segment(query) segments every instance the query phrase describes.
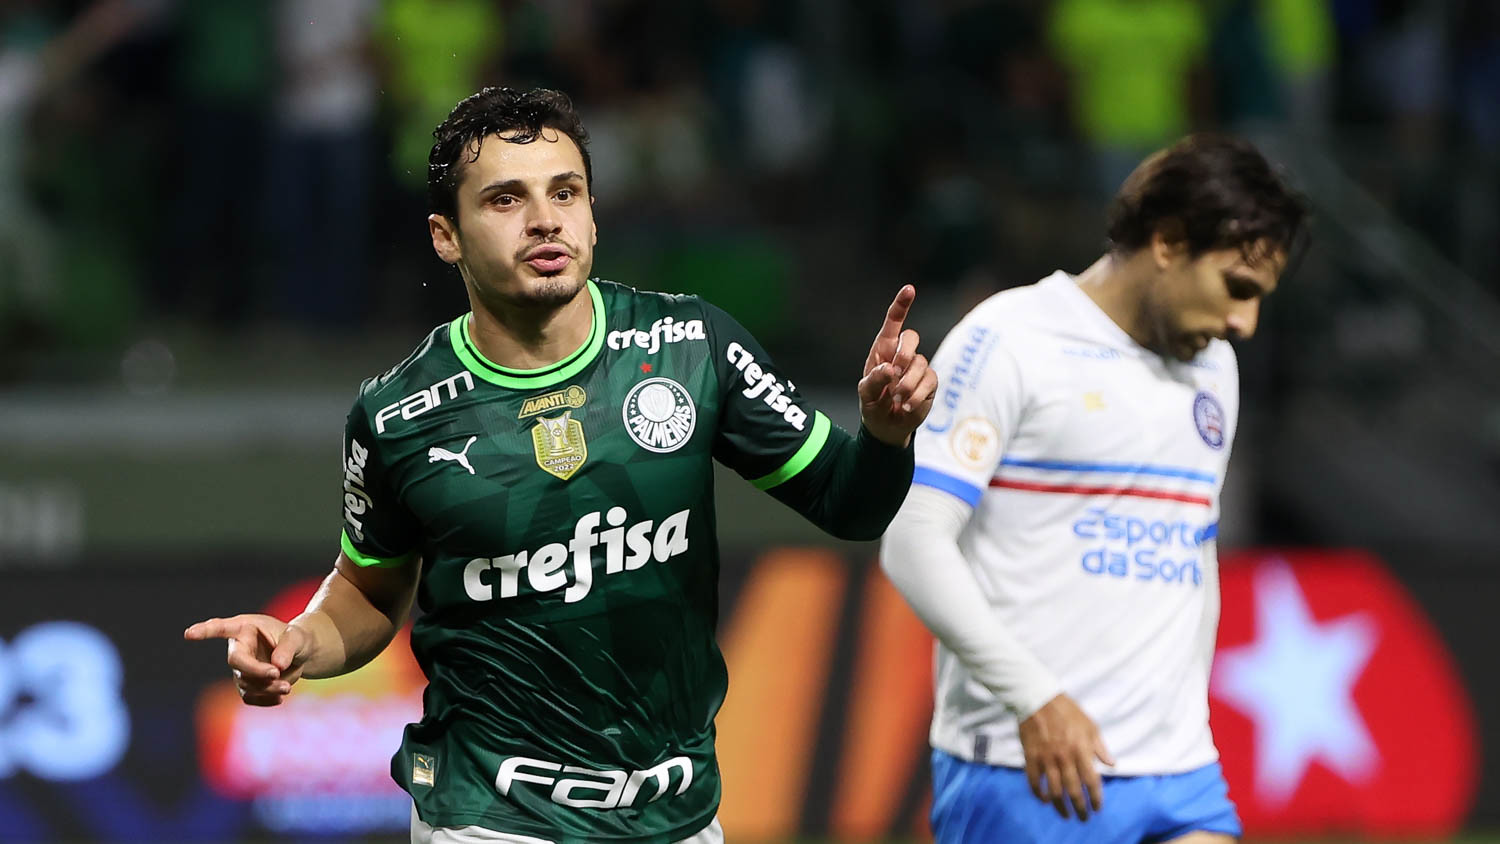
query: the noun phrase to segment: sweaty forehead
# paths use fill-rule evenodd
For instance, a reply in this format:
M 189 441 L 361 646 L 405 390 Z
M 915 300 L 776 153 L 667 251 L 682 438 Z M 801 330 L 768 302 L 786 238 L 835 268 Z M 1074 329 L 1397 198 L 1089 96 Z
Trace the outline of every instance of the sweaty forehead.
M 1268 245 L 1256 244 L 1247 248 L 1235 247 L 1211 251 L 1203 256 L 1213 267 L 1227 276 L 1253 281 L 1268 293 L 1273 290 L 1286 266 L 1288 256 L 1285 250 Z
M 544 127 L 534 139 L 526 142 L 514 142 L 506 139 L 516 136 L 516 132 L 504 132 L 471 142 L 460 159 L 463 168 L 459 184 L 462 191 L 474 192 L 496 182 L 517 181 L 525 183 L 546 183 L 557 175 L 570 172 L 583 173 L 584 167 L 581 154 L 576 144 L 565 134 L 554 129 Z

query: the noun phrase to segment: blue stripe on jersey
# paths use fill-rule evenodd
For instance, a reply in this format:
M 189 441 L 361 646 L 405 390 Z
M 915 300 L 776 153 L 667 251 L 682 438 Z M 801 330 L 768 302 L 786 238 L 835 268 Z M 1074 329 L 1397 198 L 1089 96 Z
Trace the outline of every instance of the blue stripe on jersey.
M 1149 475 L 1180 478 L 1211 483 L 1216 481 L 1215 475 L 1185 468 L 1144 464 L 1073 462 L 1034 460 L 1004 457 L 1000 465 L 1049 470 L 1084 472 L 1102 472 Z
M 1203 533 L 1200 541 L 1206 541 L 1216 539 L 1219 527 L 1219 523 L 1215 522 L 1203 528 Z
M 947 492 L 964 501 L 972 507 L 977 507 L 982 495 L 981 488 L 966 481 L 929 468 L 918 466 L 914 471 L 912 483 L 926 485 Z

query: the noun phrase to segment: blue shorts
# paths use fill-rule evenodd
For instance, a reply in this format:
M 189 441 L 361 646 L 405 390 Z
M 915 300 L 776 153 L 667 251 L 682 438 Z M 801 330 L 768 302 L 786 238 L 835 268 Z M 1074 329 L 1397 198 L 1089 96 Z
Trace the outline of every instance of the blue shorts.
M 1167 841 L 1198 830 L 1240 837 L 1242 827 L 1218 762 L 1181 774 L 1156 776 L 1104 776 L 1103 808 L 1084 822 L 1059 816 L 1051 803 L 1038 800 L 1031 791 L 1024 770 L 964 761 L 941 751 L 932 752 L 933 786 L 932 829 L 937 844 L 970 844 L 978 842 L 1069 844 L 1136 844 Z

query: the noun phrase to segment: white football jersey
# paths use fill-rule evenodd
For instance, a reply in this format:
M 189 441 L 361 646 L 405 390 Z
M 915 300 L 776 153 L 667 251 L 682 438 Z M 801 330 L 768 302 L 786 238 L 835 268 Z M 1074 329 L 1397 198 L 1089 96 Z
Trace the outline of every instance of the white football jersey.
M 1063 688 L 1097 724 L 1118 765 L 1106 772 L 1125 776 L 1189 771 L 1217 760 L 1208 725 L 1207 688 L 1219 608 L 1216 542 L 1219 500 L 1237 419 L 1239 374 L 1231 345 L 1216 339 L 1190 363 L 1165 358 L 1136 344 L 1062 271 L 1032 285 L 1002 292 L 975 307 L 948 335 L 932 360 L 941 384 L 932 412 L 916 436 L 916 483 L 942 489 L 975 507 L 958 543 L 998 621 L 1060 680 Z M 1010 766 L 1023 765 L 1016 717 L 939 644 L 932 746 L 964 759 Z

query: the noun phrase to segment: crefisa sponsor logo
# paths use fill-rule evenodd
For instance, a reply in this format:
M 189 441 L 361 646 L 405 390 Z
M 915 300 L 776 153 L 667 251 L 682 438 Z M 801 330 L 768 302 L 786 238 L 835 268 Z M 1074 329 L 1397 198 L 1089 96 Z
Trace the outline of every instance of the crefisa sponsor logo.
M 789 380 L 785 385 L 772 373 L 763 369 L 752 354 L 737 342 L 731 342 L 726 349 L 728 361 L 742 373 L 744 380 L 749 386 L 740 393 L 747 398 L 759 398 L 774 411 L 781 414 L 792 427 L 799 431 L 804 430 L 808 414 L 790 400 L 789 394 L 795 389 Z
M 611 350 L 623 350 L 633 346 L 644 350 L 649 354 L 656 354 L 664 343 L 673 344 L 687 340 L 702 341 L 707 339 L 703 321 L 699 319 L 682 321 L 667 316 L 655 321 L 649 329 L 630 329 L 608 332 L 607 343 Z
M 668 516 L 658 524 L 650 519 L 627 525 L 626 509 L 616 506 L 604 513 L 590 512 L 576 521 L 572 538 L 566 542 L 550 543 L 534 550 L 488 558 L 474 558 L 466 565 L 462 574 L 465 592 L 471 600 L 480 602 L 517 597 L 523 579 L 534 593 L 549 593 L 562 589 L 565 604 L 580 601 L 590 592 L 594 577 L 594 548 L 604 545 L 604 575 L 613 575 L 638 569 L 650 561 L 665 562 L 689 549 L 688 526 L 691 510 L 682 510 Z M 572 578 L 567 570 L 571 560 Z M 608 527 L 600 531 L 601 522 Z

